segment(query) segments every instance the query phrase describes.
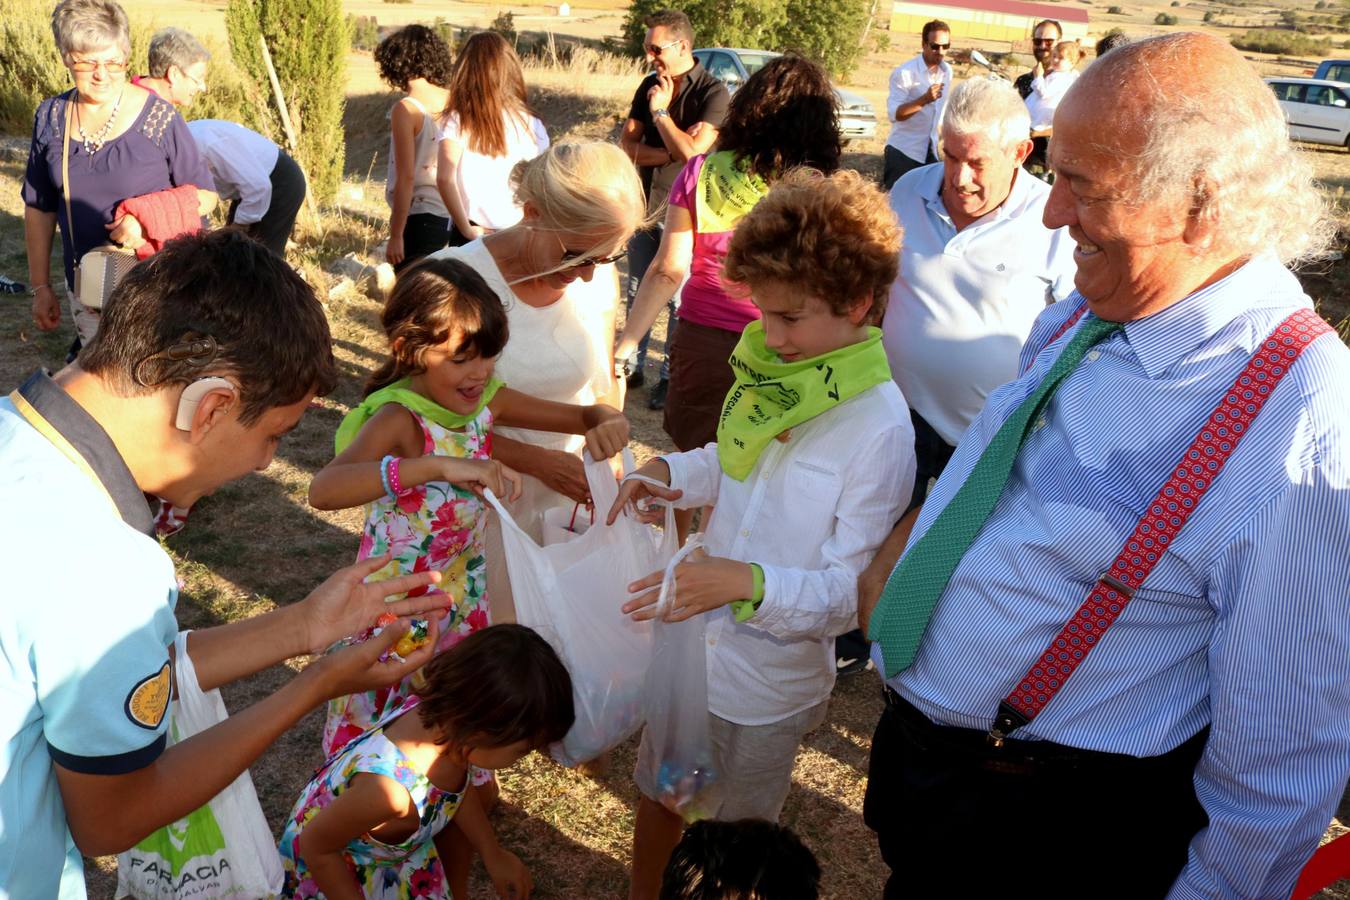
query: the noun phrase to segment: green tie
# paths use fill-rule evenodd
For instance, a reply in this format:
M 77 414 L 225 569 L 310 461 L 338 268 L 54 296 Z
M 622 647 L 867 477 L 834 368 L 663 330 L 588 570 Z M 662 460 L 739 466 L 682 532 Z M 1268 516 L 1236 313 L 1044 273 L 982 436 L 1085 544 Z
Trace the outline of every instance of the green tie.
M 935 607 L 954 570 L 993 509 L 1005 485 L 1018 452 L 1031 426 L 1055 391 L 1091 347 L 1124 326 L 1089 315 L 1053 365 L 1038 388 L 1010 415 L 990 442 L 965 481 L 925 534 L 911 547 L 889 577 L 868 624 L 869 637 L 882 645 L 886 678 L 890 678 L 911 665 Z

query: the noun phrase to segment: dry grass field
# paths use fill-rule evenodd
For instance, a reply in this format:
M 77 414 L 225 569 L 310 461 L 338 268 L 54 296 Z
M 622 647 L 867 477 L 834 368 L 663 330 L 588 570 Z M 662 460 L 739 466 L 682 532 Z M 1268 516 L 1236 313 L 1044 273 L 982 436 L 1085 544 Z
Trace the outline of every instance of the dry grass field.
M 347 174 L 339 201 L 319 222 L 302 222 L 290 259 L 326 301 L 343 378 L 336 394 L 321 401 L 283 443 L 272 468 L 227 486 L 198 505 L 186 530 L 165 542 L 186 584 L 178 611 L 182 628 L 207 627 L 294 601 L 355 554 L 360 524 L 358 512 L 317 513 L 304 502 L 309 479 L 331 456 L 331 437 L 341 416 L 358 398 L 359 384 L 383 355 L 377 302 L 330 274 L 332 260 L 347 253 L 375 265 L 384 234 L 385 113 L 393 97 L 378 81 L 369 54 L 352 54 L 347 117 Z M 531 865 L 539 897 L 606 899 L 624 897 L 636 795 L 631 780 L 632 742 L 616 751 L 607 774 L 587 778 L 535 755 L 501 774 L 503 803 L 494 817 L 501 840 Z M 825 874 L 823 896 L 840 900 L 880 896 L 883 870 L 870 833 L 860 821 L 871 730 L 880 711 L 876 676 L 868 673 L 840 681 L 826 725 L 810 738 L 794 772 L 794 787 L 783 818 L 817 854 Z M 535 105 L 555 139 L 569 135 L 611 140 L 618 133 L 640 68 L 584 57 L 573 67 L 534 63 L 527 73 Z M 442 17 L 458 25 L 486 25 L 500 10 L 512 9 L 518 29 L 600 38 L 618 33 L 624 0 L 591 0 L 562 20 L 546 2 L 495 6 L 443 1 L 397 4 L 350 0 L 348 9 L 390 25 Z M 275 831 L 319 759 L 319 713 L 307 717 L 262 757 L 251 773 Z M 0 300 L 0 384 L 15 385 L 36 366 L 58 367 L 72 336 L 68 324 L 48 335 L 34 331 L 24 296 Z M 0 142 L 0 273 L 23 278 L 22 205 L 18 198 L 27 140 L 20 135 Z M 138 0 L 137 9 L 152 12 L 159 24 L 178 24 L 223 41 L 223 4 L 212 0 Z M 892 35 L 890 49 L 871 54 L 848 82 L 883 110 L 888 71 L 917 50 L 917 36 Z M 1304 280 L 1334 323 L 1349 315 L 1350 281 L 1342 265 Z M 274 667 L 226 690 L 226 702 L 236 710 L 268 694 L 306 663 Z M 641 458 L 668 447 L 657 414 L 647 411 L 641 390 L 627 403 Z M 1350 185 L 1350 152 L 1308 148 L 1328 190 L 1343 197 Z M 1134 34 L 1153 31 L 1152 18 L 1167 2 L 1125 4 L 1125 16 L 1108 16 L 1091 7 L 1103 30 L 1118 23 Z M 851 145 L 845 164 L 876 174 L 886 127 L 882 123 L 876 140 Z M 89 860 L 90 897 L 107 898 L 113 895 L 113 859 Z M 1198 22 L 1208 5 L 1191 2 L 1180 8 L 1183 23 Z M 480 868 L 473 883 L 473 897 L 492 896 Z M 984 894 L 988 886 L 971 884 L 968 895 Z

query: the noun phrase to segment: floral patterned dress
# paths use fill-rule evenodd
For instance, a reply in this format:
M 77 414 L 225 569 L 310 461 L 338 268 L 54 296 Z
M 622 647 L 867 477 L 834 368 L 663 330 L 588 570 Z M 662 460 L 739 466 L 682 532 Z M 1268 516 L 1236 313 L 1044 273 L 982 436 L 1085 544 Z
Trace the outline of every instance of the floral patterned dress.
M 441 571 L 440 588 L 452 602 L 441 619 L 437 651 L 442 653 L 466 636 L 489 625 L 483 536 L 485 503 L 475 495 L 444 481 L 422 484 L 396 500 L 385 496 L 366 505 L 366 518 L 357 561 L 391 552 L 392 560 L 366 580 L 378 581 L 412 572 Z M 331 756 L 415 692 L 416 673 L 394 686 L 330 700 L 323 736 L 324 755 Z M 424 453 L 483 460 L 490 456 L 492 416 L 487 407 L 461 430 L 449 430 L 412 412 L 424 436 Z M 425 593 L 425 587 L 411 594 Z
M 391 778 L 407 790 L 417 810 L 420 824 L 413 834 L 399 844 L 387 844 L 367 834 L 345 848 L 352 874 L 370 900 L 411 900 L 415 898 L 450 898 L 448 884 L 432 838 L 449 823 L 460 805 L 464 790 L 449 792 L 433 786 L 426 776 L 413 770 L 403 752 L 383 734 L 383 729 L 420 702 L 414 695 L 371 730 L 348 742 L 340 753 L 329 758 L 305 788 L 287 820 L 279 846 L 286 876 L 282 897 L 307 899 L 324 897 L 297 853 L 301 832 L 311 819 L 345 790 L 356 773 L 371 773 Z M 470 777 L 477 772 L 470 766 Z

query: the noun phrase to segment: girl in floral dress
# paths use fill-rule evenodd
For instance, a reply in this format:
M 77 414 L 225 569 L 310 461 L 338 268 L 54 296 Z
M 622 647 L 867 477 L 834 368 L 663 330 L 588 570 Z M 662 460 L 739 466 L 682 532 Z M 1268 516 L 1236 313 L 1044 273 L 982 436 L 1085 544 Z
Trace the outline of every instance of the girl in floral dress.
M 529 751 L 562 738 L 574 721 L 571 682 L 567 671 L 551 647 L 532 630 L 515 624 L 483 629 L 427 664 L 422 694 L 408 697 L 371 729 L 349 741 L 321 767 L 302 793 L 286 823 L 279 846 L 287 876 L 282 896 L 294 898 L 397 900 L 451 897 L 441 856 L 452 857 L 456 840 L 479 851 L 500 897 L 528 895 L 531 877 L 520 859 L 498 845 L 473 782 L 473 773 L 511 765 Z
M 358 559 L 387 555 L 391 558 L 370 580 L 380 580 L 408 572 L 439 571 L 447 605 L 439 622 L 438 653 L 490 623 L 483 544 L 484 505 L 477 492 L 487 486 L 500 496 L 508 483 L 516 494 L 520 483 L 517 473 L 489 459 L 493 423 L 584 436 L 594 459 L 610 458 L 628 442 L 629 424 L 619 411 L 604 405 L 580 406 L 546 401 L 512 390 L 493 377 L 493 366 L 509 335 L 503 304 L 476 272 L 454 259 L 426 259 L 402 272 L 381 316 L 392 355 L 368 380 L 366 400 L 347 415 L 336 434 L 337 457 L 313 478 L 309 494 L 310 505 L 327 510 L 365 506 L 365 523 Z M 330 702 L 323 737 L 324 754 L 331 756 L 401 706 L 416 689 L 416 674 L 389 688 L 341 697 Z M 451 873 L 456 885 L 468 874 L 457 862 Z M 483 798 L 489 808 L 496 798 L 490 789 Z M 490 773 L 480 774 L 480 784 L 490 786 Z M 569 264 L 587 265 L 584 257 Z

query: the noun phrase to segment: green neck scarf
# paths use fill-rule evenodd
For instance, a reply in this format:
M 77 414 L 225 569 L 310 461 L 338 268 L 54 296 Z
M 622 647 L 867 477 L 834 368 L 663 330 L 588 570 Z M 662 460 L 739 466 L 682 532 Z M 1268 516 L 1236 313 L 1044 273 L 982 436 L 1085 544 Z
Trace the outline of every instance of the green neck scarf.
M 340 454 L 354 439 L 362 427 L 383 405 L 395 403 L 404 407 L 428 420 L 448 429 L 458 430 L 474 420 L 504 383 L 494 377 L 489 379 L 473 412 L 461 415 L 448 410 L 409 388 L 410 378 L 405 378 L 374 392 L 345 416 L 338 429 L 335 438 L 335 452 Z
M 806 360 L 785 363 L 765 345 L 762 322 L 757 320 L 747 325 L 729 360 L 736 380 L 726 398 L 717 429 L 718 456 L 723 472 L 741 482 L 753 469 L 764 448 L 780 434 L 891 378 L 879 328 L 869 327 L 867 339 Z
M 723 151 L 707 155 L 697 180 L 695 192 L 695 217 L 698 234 L 706 234 L 730 231 L 759 201 L 769 190 L 768 184 L 760 177 L 743 171 L 732 152 Z

